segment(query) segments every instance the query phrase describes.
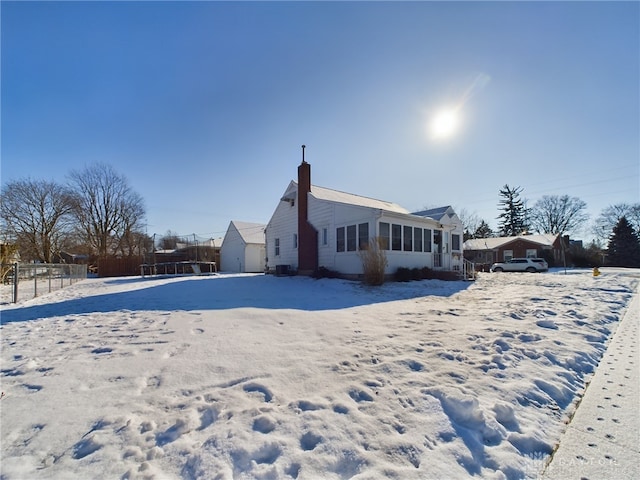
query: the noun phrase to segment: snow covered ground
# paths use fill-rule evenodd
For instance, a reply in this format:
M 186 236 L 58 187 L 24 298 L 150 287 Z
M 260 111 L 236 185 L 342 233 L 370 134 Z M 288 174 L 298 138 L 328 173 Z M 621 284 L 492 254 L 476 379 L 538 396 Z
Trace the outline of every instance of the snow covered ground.
M 638 288 L 640 271 L 602 269 L 603 275 L 594 279 L 589 270 L 535 274 L 481 274 L 476 282 L 421 281 L 370 288 L 348 281 L 254 275 L 226 275 L 191 277 L 91 279 L 24 303 L 2 306 L 1 399 L 1 479 L 7 480 L 31 478 L 204 479 L 344 479 L 537 478 L 552 452 Z

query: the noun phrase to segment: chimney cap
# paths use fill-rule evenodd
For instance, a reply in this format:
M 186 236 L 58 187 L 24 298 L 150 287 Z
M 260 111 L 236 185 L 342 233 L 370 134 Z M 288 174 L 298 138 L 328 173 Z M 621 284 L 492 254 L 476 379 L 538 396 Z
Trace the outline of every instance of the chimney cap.
M 302 147 L 302 163 L 308 163 L 305 160 L 304 156 L 305 152 L 306 145 L 303 144 L 301 147 Z

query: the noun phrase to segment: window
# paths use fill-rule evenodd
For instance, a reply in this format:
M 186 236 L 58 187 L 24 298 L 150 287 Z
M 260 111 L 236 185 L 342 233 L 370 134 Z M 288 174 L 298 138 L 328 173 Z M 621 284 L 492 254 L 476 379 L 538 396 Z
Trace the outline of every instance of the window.
M 392 250 L 396 250 L 398 251 L 402 249 L 402 229 L 401 225 L 393 224 L 392 225 Z
M 369 240 L 369 223 L 363 223 L 358 225 L 358 249 L 363 250 L 368 248 Z
M 324 227 L 326 228 L 322 228 L 322 234 L 321 239 L 323 247 L 328 245 L 328 228 Z
M 415 228 L 413 229 L 414 237 L 414 243 L 413 247 L 415 252 L 422 252 L 423 250 L 423 229 L 421 228 Z
M 379 227 L 379 233 L 380 243 L 381 249 L 385 250 L 389 250 L 390 246 L 390 223 L 380 222 Z
M 424 252 L 431 252 L 432 250 L 432 230 L 430 229 L 424 229 Z
M 339 252 L 344 252 L 345 250 L 345 227 L 340 227 L 336 229 L 336 251 Z
M 513 257 L 513 250 L 504 250 L 503 253 L 503 259 L 504 261 L 508 261 L 512 259 Z
M 404 237 L 403 250 L 406 251 L 412 251 L 413 249 L 413 238 L 412 227 L 408 226 L 404 226 Z
M 452 250 L 455 251 L 459 251 L 460 249 L 460 235 L 458 234 L 452 234 Z
M 346 227 L 347 233 L 347 251 L 356 251 L 356 225 L 350 225 Z
M 526 249 L 526 257 L 529 258 L 536 258 L 537 256 L 537 250 L 535 249 Z
M 296 249 L 298 248 L 298 236 L 295 232 L 293 235 L 293 248 Z
M 280 240 L 281 239 L 277 238 L 275 240 L 275 256 L 279 256 L 280 254 Z

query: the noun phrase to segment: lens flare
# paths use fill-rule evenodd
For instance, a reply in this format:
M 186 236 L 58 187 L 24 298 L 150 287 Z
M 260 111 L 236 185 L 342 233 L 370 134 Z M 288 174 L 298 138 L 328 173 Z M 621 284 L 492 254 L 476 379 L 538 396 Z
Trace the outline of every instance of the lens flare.
M 432 136 L 436 139 L 443 139 L 451 137 L 458 130 L 460 122 L 460 118 L 456 109 L 444 109 L 435 115 L 430 125 L 430 129 Z
M 432 115 L 428 125 L 429 134 L 433 140 L 440 141 L 448 139 L 456 135 L 461 128 L 463 117 L 462 113 L 465 106 L 474 96 L 485 88 L 492 78 L 488 75 L 480 72 L 473 80 L 458 100 L 449 104 L 450 108 L 444 108 L 436 112 Z

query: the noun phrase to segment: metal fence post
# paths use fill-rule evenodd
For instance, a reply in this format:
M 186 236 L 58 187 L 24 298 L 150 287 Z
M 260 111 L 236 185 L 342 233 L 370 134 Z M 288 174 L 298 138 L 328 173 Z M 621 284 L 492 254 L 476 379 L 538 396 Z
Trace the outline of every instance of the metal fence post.
M 13 289 L 13 303 L 17 303 L 18 295 L 18 273 L 19 265 L 16 261 L 13 266 L 13 284 L 14 282 Z

